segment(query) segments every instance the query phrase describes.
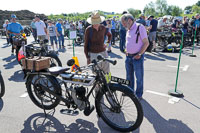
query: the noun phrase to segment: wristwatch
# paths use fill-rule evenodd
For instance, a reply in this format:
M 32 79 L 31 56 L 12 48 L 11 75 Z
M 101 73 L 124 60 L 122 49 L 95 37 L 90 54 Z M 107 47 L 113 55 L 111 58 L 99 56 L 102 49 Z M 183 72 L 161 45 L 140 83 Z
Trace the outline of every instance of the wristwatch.
M 140 56 L 143 55 L 139 53 L 138 55 Z

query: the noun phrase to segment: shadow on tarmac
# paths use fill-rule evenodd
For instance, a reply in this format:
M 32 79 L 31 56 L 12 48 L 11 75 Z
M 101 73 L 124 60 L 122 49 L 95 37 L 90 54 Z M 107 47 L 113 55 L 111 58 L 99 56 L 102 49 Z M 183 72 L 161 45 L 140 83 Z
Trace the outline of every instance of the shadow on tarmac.
M 15 67 L 13 66 L 20 64 L 16 61 L 18 60 L 13 60 L 13 61 L 8 63 L 2 66 L 6 67 L 4 68 L 7 69 L 11 69 Z
M 75 123 L 72 123 L 68 126 L 64 124 L 63 124 L 57 119 L 54 116 L 47 114 L 47 118 L 46 119 L 44 113 L 36 113 L 31 116 L 25 121 L 24 122 L 24 129 L 21 130 L 21 133 L 42 133 L 47 132 L 64 133 L 98 133 L 98 129 L 96 127 L 95 128 L 93 123 L 85 120 L 79 119 L 77 119 Z
M 11 78 L 7 79 L 10 81 L 19 82 L 25 82 L 25 79 L 23 79 L 24 75 L 24 74 L 22 70 L 17 70 L 19 71 L 15 71 L 13 75 L 9 77 Z
M 193 131 L 185 124 L 181 121 L 176 119 L 171 119 L 167 120 L 162 117 L 146 100 L 142 100 L 141 103 L 143 107 L 144 115 L 148 121 L 152 124 L 156 133 L 193 133 Z
M 151 53 L 154 55 L 161 58 L 168 60 L 176 61 L 177 59 L 177 58 L 169 56 L 166 55 L 161 53 L 162 52 L 158 52 L 154 53 Z
M 12 45 L 6 43 L 4 44 L 3 45 L 1 48 L 6 48 L 11 46 Z
M 149 54 L 145 54 L 145 58 L 153 60 L 164 61 L 165 61 L 165 59 L 159 58 L 155 56 L 153 56 Z
M 109 55 L 108 56 L 111 58 L 123 59 L 122 56 L 119 55 L 112 52 L 107 54 Z
M 7 62 L 11 62 L 11 60 L 16 58 L 16 56 L 15 55 L 11 55 L 7 57 L 2 59 L 2 60 Z
M 183 99 L 184 101 L 190 104 L 196 108 L 200 110 L 200 107 L 199 107 L 191 102 L 187 100 L 184 98 Z
M 0 98 L 0 113 L 3 108 L 4 104 L 4 103 L 2 98 Z

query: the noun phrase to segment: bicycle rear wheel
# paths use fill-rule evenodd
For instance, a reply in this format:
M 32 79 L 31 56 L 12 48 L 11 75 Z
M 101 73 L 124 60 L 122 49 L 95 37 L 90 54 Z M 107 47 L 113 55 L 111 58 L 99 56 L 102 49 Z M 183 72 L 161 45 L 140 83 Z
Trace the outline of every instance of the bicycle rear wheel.
M 137 98 L 134 95 L 132 91 L 128 88 L 124 86 L 115 84 L 111 84 L 110 86 L 109 84 L 112 93 L 110 95 L 107 90 L 107 92 L 102 92 L 97 95 L 96 104 L 97 111 L 99 115 L 103 120 L 106 123 L 112 128 L 119 131 L 123 132 L 127 132 L 132 131 L 136 129 L 141 125 L 143 118 L 143 110 L 141 105 Z M 119 105 L 116 104 L 112 97 L 113 96 L 114 96 L 116 100 L 117 102 L 118 100 Z M 115 106 L 112 107 L 111 104 Z

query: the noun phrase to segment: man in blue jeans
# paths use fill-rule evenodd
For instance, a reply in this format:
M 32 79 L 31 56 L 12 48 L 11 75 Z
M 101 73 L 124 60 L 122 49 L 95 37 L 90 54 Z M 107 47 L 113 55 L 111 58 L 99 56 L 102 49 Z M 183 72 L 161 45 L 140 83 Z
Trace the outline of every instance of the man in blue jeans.
M 131 81 L 130 82 L 130 86 L 134 91 L 134 86 L 135 76 L 136 78 L 136 83 L 137 85 L 135 93 L 137 97 L 141 100 L 142 99 L 143 91 L 144 72 L 144 53 L 146 50 L 149 44 L 149 43 L 146 30 L 144 26 L 142 25 L 140 25 L 135 22 L 134 21 L 134 17 L 130 14 L 125 14 L 121 16 L 121 21 L 123 26 L 129 30 L 127 30 L 126 41 L 126 50 L 127 48 L 126 55 L 126 59 L 125 63 L 127 80 Z
M 58 34 L 59 48 L 60 50 L 62 45 L 63 49 L 64 47 L 64 36 L 62 32 L 63 28 L 62 30 L 62 19 L 58 19 L 58 21 L 56 25 L 56 29 Z

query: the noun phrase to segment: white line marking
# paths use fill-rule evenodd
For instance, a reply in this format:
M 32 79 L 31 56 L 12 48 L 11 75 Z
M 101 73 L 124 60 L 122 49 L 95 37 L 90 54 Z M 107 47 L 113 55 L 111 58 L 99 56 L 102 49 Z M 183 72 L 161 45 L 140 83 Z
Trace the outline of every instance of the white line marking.
M 187 71 L 187 70 L 189 67 L 189 65 L 185 65 L 183 68 L 183 71 Z
M 26 93 L 23 94 L 19 97 L 24 98 L 28 96 L 28 95 L 27 91 Z
M 172 104 L 177 103 L 180 101 L 180 98 L 172 97 L 170 99 L 169 97 L 168 103 Z
M 181 67 L 179 68 L 183 70 L 181 71 L 187 71 L 189 67 L 189 65 L 185 65 L 184 67 Z M 178 67 L 176 66 L 166 65 L 169 67 L 176 68 Z
M 77 52 L 75 54 L 81 55 L 83 53 Z M 73 52 L 68 52 L 69 54 L 73 54 Z
M 172 97 L 170 95 L 166 94 L 153 91 L 147 90 L 146 91 L 146 92 L 158 95 L 166 97 Z
M 146 90 L 146 92 L 158 95 L 162 96 L 167 97 L 169 98 L 168 103 L 173 104 L 178 103 L 180 100 L 180 98 L 173 97 L 167 94 L 157 92 L 148 90 Z

